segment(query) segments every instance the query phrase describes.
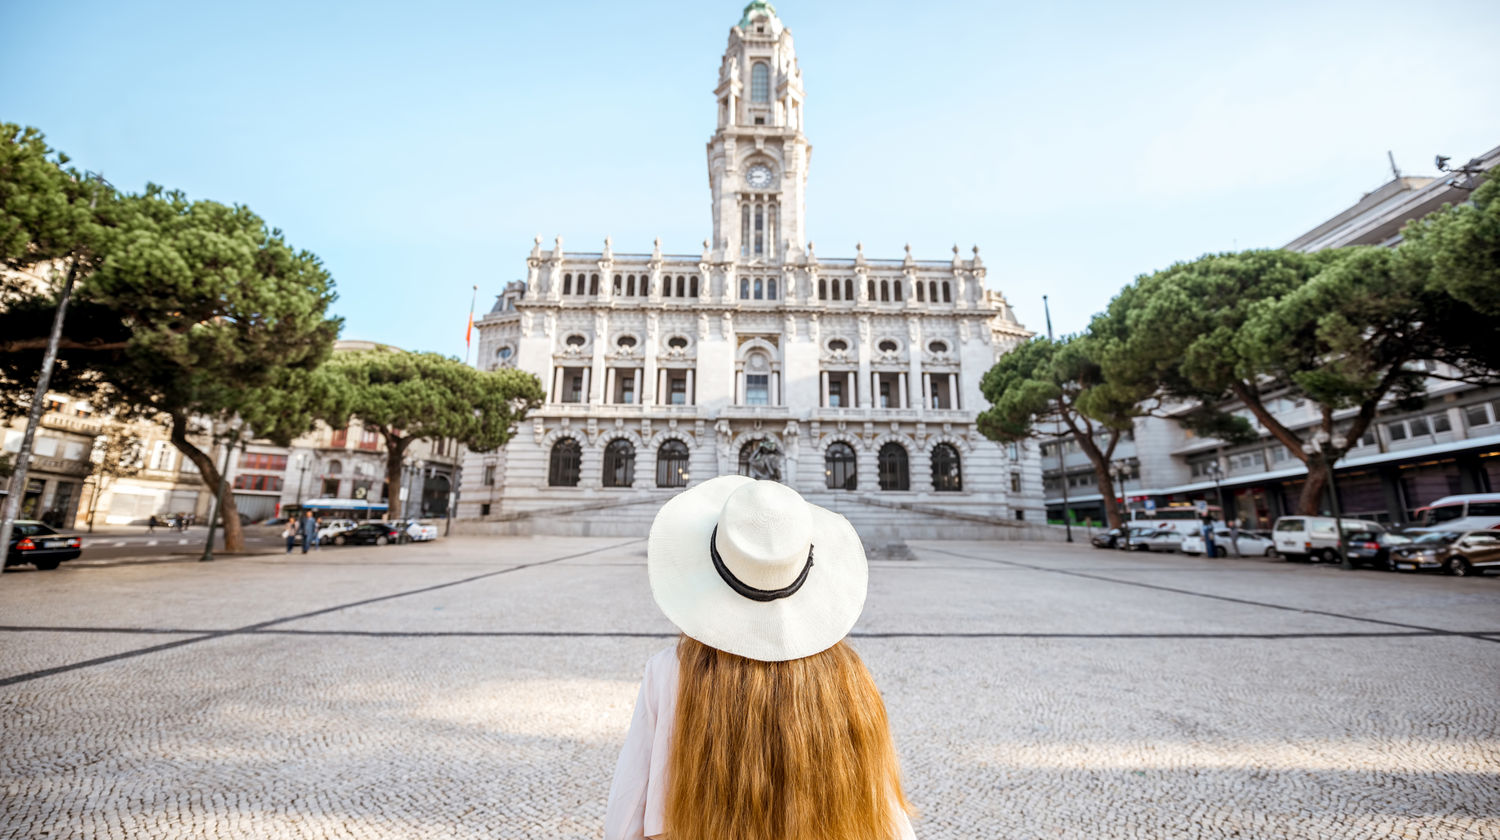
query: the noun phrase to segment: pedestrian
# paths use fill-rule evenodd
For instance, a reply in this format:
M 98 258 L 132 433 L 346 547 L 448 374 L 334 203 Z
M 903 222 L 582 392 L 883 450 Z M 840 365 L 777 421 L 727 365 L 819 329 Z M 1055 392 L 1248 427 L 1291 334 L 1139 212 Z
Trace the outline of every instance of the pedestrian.
M 147 528 L 148 526 L 148 534 L 154 534 L 156 528 L 158 524 L 158 519 L 153 513 L 148 519 Z
M 1208 515 L 1202 516 L 1202 536 L 1205 548 L 1205 556 L 1211 558 L 1217 557 L 1217 548 L 1215 543 L 1214 524 L 1214 520 Z
M 670 499 L 656 515 L 648 541 L 648 575 L 655 602 L 682 635 L 648 661 L 627 739 L 617 762 L 606 813 L 604 840 L 633 840 L 663 836 L 678 840 L 789 840 L 812 837 L 828 840 L 895 840 L 913 837 L 895 749 L 881 696 L 869 672 L 844 638 L 859 617 L 866 597 L 868 570 L 861 540 L 845 517 L 810 504 L 784 484 L 734 475 L 711 479 Z
M 1242 556 L 1238 544 L 1240 529 L 1240 524 L 1238 518 L 1229 522 L 1229 539 L 1233 553 L 1238 558 Z
M 311 510 L 304 511 L 304 516 L 300 523 L 300 528 L 303 540 L 302 549 L 302 553 L 306 554 L 311 547 L 316 545 L 318 533 L 318 524 Z
M 283 533 L 285 540 L 287 554 L 291 553 L 296 543 L 298 533 L 296 519 L 290 519 L 286 524 Z

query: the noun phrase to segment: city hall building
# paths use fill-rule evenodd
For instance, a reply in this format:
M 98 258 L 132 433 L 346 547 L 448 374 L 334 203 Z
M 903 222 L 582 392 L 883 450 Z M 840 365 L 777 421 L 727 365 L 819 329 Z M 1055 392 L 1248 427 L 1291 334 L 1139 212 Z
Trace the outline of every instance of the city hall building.
M 480 368 L 511 366 L 537 374 L 547 395 L 504 450 L 465 457 L 458 512 L 469 532 L 643 533 L 658 504 L 684 487 L 719 475 L 739 473 L 783 481 L 816 502 L 844 513 L 869 537 L 882 525 L 908 535 L 1021 534 L 1042 520 L 1041 466 L 1034 446 L 993 444 L 978 432 L 974 419 L 986 405 L 978 383 L 999 356 L 1030 337 L 1000 293 L 989 289 L 978 248 L 940 260 L 870 258 L 858 244 L 852 257 L 820 256 L 808 236 L 809 141 L 804 132 L 806 95 L 791 36 L 769 3 L 756 0 L 731 30 L 714 89 L 717 130 L 707 144 L 712 234 L 694 254 L 666 254 L 659 239 L 648 253 L 617 252 L 609 238 L 597 252 L 565 251 L 561 236 L 548 248 L 539 236 L 526 261 L 526 281 L 511 283 L 477 325 Z

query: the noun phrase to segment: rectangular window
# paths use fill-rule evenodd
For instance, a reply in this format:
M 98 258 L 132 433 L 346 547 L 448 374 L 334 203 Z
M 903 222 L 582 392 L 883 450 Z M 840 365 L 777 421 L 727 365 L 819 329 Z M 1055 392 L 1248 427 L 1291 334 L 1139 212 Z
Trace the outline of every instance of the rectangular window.
M 747 374 L 746 379 L 746 405 L 769 405 L 769 374 Z
M 1404 440 L 1407 436 L 1406 424 L 1403 422 L 1388 423 L 1386 427 L 1390 439 L 1394 441 Z
M 486 517 L 490 515 L 491 511 L 491 504 L 487 503 L 482 503 L 480 506 L 480 513 L 482 517 Z
M 828 399 L 828 407 L 839 407 L 843 406 L 843 393 L 844 383 L 841 381 L 835 380 L 829 382 Z
M 1408 420 L 1410 431 L 1412 436 L 1427 436 L 1430 432 L 1428 422 L 1425 417 L 1415 417 Z
M 1018 493 L 1021 491 L 1021 477 L 1019 473 L 1010 473 L 1010 482 L 1011 492 Z
M 671 405 L 686 405 L 686 383 L 685 378 L 672 378 L 669 383 L 670 397 L 669 401 Z
M 571 376 L 566 402 L 579 403 L 583 402 L 583 375 L 579 373 Z
M 891 383 L 887 381 L 880 381 L 880 407 L 885 408 L 890 408 L 892 403 L 891 387 Z
M 347 444 L 348 434 L 347 428 L 335 430 L 332 435 L 331 446 L 334 448 L 345 448 Z
M 1446 412 L 1442 413 L 1431 415 L 1432 432 L 1436 433 L 1442 433 L 1451 431 L 1451 422 Z
M 636 402 L 635 398 L 634 377 L 632 371 L 626 370 L 619 370 L 616 375 L 620 382 L 619 402 L 622 404 L 633 404 Z
M 1488 404 L 1479 404 L 1468 406 L 1465 410 L 1466 421 L 1470 427 L 1486 425 L 1490 422 L 1489 408 Z
M 495 483 L 495 478 L 496 466 L 492 464 L 487 464 L 484 468 L 482 484 L 486 486 L 493 486 Z

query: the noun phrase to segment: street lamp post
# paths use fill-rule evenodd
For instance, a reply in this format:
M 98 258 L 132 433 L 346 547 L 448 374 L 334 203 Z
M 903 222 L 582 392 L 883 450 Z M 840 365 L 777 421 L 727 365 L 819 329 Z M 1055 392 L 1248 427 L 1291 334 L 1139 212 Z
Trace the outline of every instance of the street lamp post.
M 1055 440 L 1055 444 L 1058 448 L 1059 462 L 1063 499 L 1063 516 L 1067 542 L 1072 543 L 1074 540 L 1071 528 L 1070 505 L 1068 495 L 1068 479 L 1065 461 L 1064 447 L 1061 440 Z M 1050 316 L 1050 309 L 1047 295 L 1043 295 L 1044 309 L 1046 320 L 1049 342 L 1053 341 L 1053 331 Z M 1059 416 L 1062 412 L 1062 399 L 1060 394 L 1057 403 Z
M 1122 508 L 1122 533 L 1127 551 L 1130 546 L 1130 530 L 1131 524 L 1129 500 L 1124 488 L 1129 475 L 1129 463 L 1123 459 L 1112 462 L 1113 473 L 1117 482 Z
M 1222 486 L 1223 471 L 1216 455 L 1215 459 L 1206 464 L 1206 471 L 1213 478 L 1216 488 L 1216 492 L 1221 514 L 1227 525 L 1227 505 Z M 1230 546 L 1237 557 L 1241 556 L 1237 542 L 1233 537 L 1235 531 L 1231 530 Z
M 312 456 L 307 453 L 303 453 L 299 456 L 300 468 L 300 473 L 297 496 L 297 504 L 299 512 L 304 499 L 305 479 L 307 471 L 309 467 Z
M 1335 525 L 1335 537 L 1341 568 L 1346 570 L 1354 568 L 1348 557 L 1342 524 L 1341 510 L 1332 459 L 1325 455 L 1332 438 L 1325 432 L 1319 432 L 1307 445 L 1308 451 L 1320 457 L 1326 472 L 1326 479 Z

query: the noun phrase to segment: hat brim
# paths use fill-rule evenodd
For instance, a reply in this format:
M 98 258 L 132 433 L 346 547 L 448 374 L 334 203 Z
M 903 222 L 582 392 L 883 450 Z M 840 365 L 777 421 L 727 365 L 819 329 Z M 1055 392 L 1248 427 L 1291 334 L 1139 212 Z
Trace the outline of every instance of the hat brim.
M 813 565 L 803 585 L 791 596 L 767 602 L 755 602 L 736 593 L 718 574 L 711 559 L 709 542 L 728 496 L 754 479 L 741 476 L 722 476 L 681 493 L 666 503 L 655 517 L 648 540 L 648 575 L 654 599 L 667 618 L 688 636 L 711 647 L 759 661 L 784 661 L 806 657 L 828 649 L 845 637 L 857 621 L 867 595 L 868 569 L 861 541 L 847 518 L 809 503 L 813 524 Z

